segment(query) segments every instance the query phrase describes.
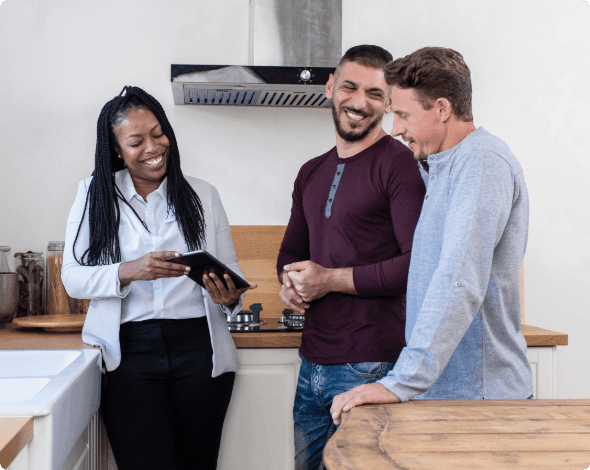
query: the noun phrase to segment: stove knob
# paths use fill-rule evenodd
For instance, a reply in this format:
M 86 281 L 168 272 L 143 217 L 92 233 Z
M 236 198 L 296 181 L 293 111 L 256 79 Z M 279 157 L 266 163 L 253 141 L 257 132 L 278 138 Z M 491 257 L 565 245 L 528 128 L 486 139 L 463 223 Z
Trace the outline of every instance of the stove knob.
M 253 321 L 257 324 L 260 320 L 260 313 L 263 309 L 260 303 L 251 304 L 249 308 L 253 315 Z
M 309 81 L 311 78 L 311 72 L 308 70 L 306 69 L 300 72 L 300 79 L 305 82 Z

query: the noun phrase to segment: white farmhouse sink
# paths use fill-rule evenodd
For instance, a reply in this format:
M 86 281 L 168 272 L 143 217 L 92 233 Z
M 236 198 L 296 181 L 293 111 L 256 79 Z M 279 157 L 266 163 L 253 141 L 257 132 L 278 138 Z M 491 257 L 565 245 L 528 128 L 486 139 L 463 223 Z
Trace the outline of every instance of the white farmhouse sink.
M 95 349 L 62 351 L 0 351 L 0 416 L 34 416 L 34 436 L 29 445 L 29 467 L 38 470 L 58 470 L 61 466 L 91 419 L 98 410 L 100 399 L 100 386 L 101 376 L 98 360 L 100 353 Z

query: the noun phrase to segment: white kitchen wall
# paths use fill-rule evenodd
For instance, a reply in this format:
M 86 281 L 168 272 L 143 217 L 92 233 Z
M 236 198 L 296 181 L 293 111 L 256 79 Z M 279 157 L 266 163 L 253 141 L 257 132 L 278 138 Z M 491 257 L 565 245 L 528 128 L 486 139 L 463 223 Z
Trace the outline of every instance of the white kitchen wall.
M 73 0 L 8 0 L 0 6 L 0 195 L 0 241 L 16 250 L 45 250 L 48 240 L 63 239 L 68 212 L 75 195 L 78 181 L 90 175 L 93 169 L 97 118 L 104 103 L 119 93 L 124 85 L 137 85 L 154 95 L 163 105 L 176 133 L 185 174 L 203 178 L 218 188 L 232 224 L 287 224 L 293 181 L 301 164 L 334 146 L 334 134 L 329 109 L 274 109 L 226 107 L 213 108 L 174 106 L 170 83 L 171 63 L 248 64 L 249 0 L 188 1 L 168 0 L 105 0 L 101 2 Z
M 13 252 L 25 250 L 45 251 L 48 240 L 63 239 L 66 220 L 79 180 L 90 175 L 93 167 L 96 121 L 102 105 L 128 84 L 141 86 L 161 101 L 175 130 L 185 173 L 212 182 L 219 190 L 232 224 L 287 224 L 292 183 L 302 163 L 334 146 L 333 128 L 329 110 L 173 106 L 170 84 L 170 63 L 246 64 L 248 56 L 248 0 L 101 0 L 7 0 L 0 5 L 0 244 L 12 246 Z M 361 43 L 378 43 L 399 57 L 429 44 L 459 49 L 473 72 L 475 121 L 506 141 L 523 165 L 531 198 L 531 227 L 525 263 L 525 295 L 527 323 L 568 333 L 570 346 L 558 348 L 558 398 L 590 397 L 590 375 L 586 373 L 590 348 L 590 247 L 586 241 L 590 228 L 590 160 L 589 149 L 590 69 L 590 7 L 585 0 L 496 0 L 440 2 L 433 0 L 396 1 L 392 0 L 343 0 L 343 49 Z M 383 126 L 390 131 L 392 117 Z

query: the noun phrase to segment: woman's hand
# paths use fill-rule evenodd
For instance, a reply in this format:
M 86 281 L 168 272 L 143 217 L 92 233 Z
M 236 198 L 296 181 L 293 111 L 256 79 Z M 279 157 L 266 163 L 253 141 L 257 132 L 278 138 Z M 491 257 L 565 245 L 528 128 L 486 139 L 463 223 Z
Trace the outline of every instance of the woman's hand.
M 150 281 L 161 278 L 174 277 L 179 277 L 189 273 L 190 267 L 181 264 L 165 261 L 165 258 L 177 257 L 181 255 L 177 252 L 169 251 L 163 251 L 161 252 L 151 252 L 134 261 L 121 263 L 119 270 L 119 276 L 121 287 L 128 285 L 133 281 L 142 280 Z
M 253 283 L 249 283 L 250 285 L 248 288 L 236 289 L 234 282 L 228 274 L 223 275 L 227 288 L 225 286 L 222 280 L 215 273 L 203 274 L 203 283 L 212 300 L 215 304 L 227 306 L 229 307 L 235 304 L 243 293 L 248 290 L 257 288 L 257 284 Z

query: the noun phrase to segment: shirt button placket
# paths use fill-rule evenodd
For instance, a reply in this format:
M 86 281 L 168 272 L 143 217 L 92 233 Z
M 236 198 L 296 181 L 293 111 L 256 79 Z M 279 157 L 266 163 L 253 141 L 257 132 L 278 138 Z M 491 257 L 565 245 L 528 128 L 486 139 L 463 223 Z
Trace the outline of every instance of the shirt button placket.
M 335 196 L 341 177 L 345 165 L 346 164 L 342 163 L 337 166 L 337 170 L 329 192 L 328 199 L 325 209 L 325 217 L 330 218 L 332 210 L 332 207 Z

